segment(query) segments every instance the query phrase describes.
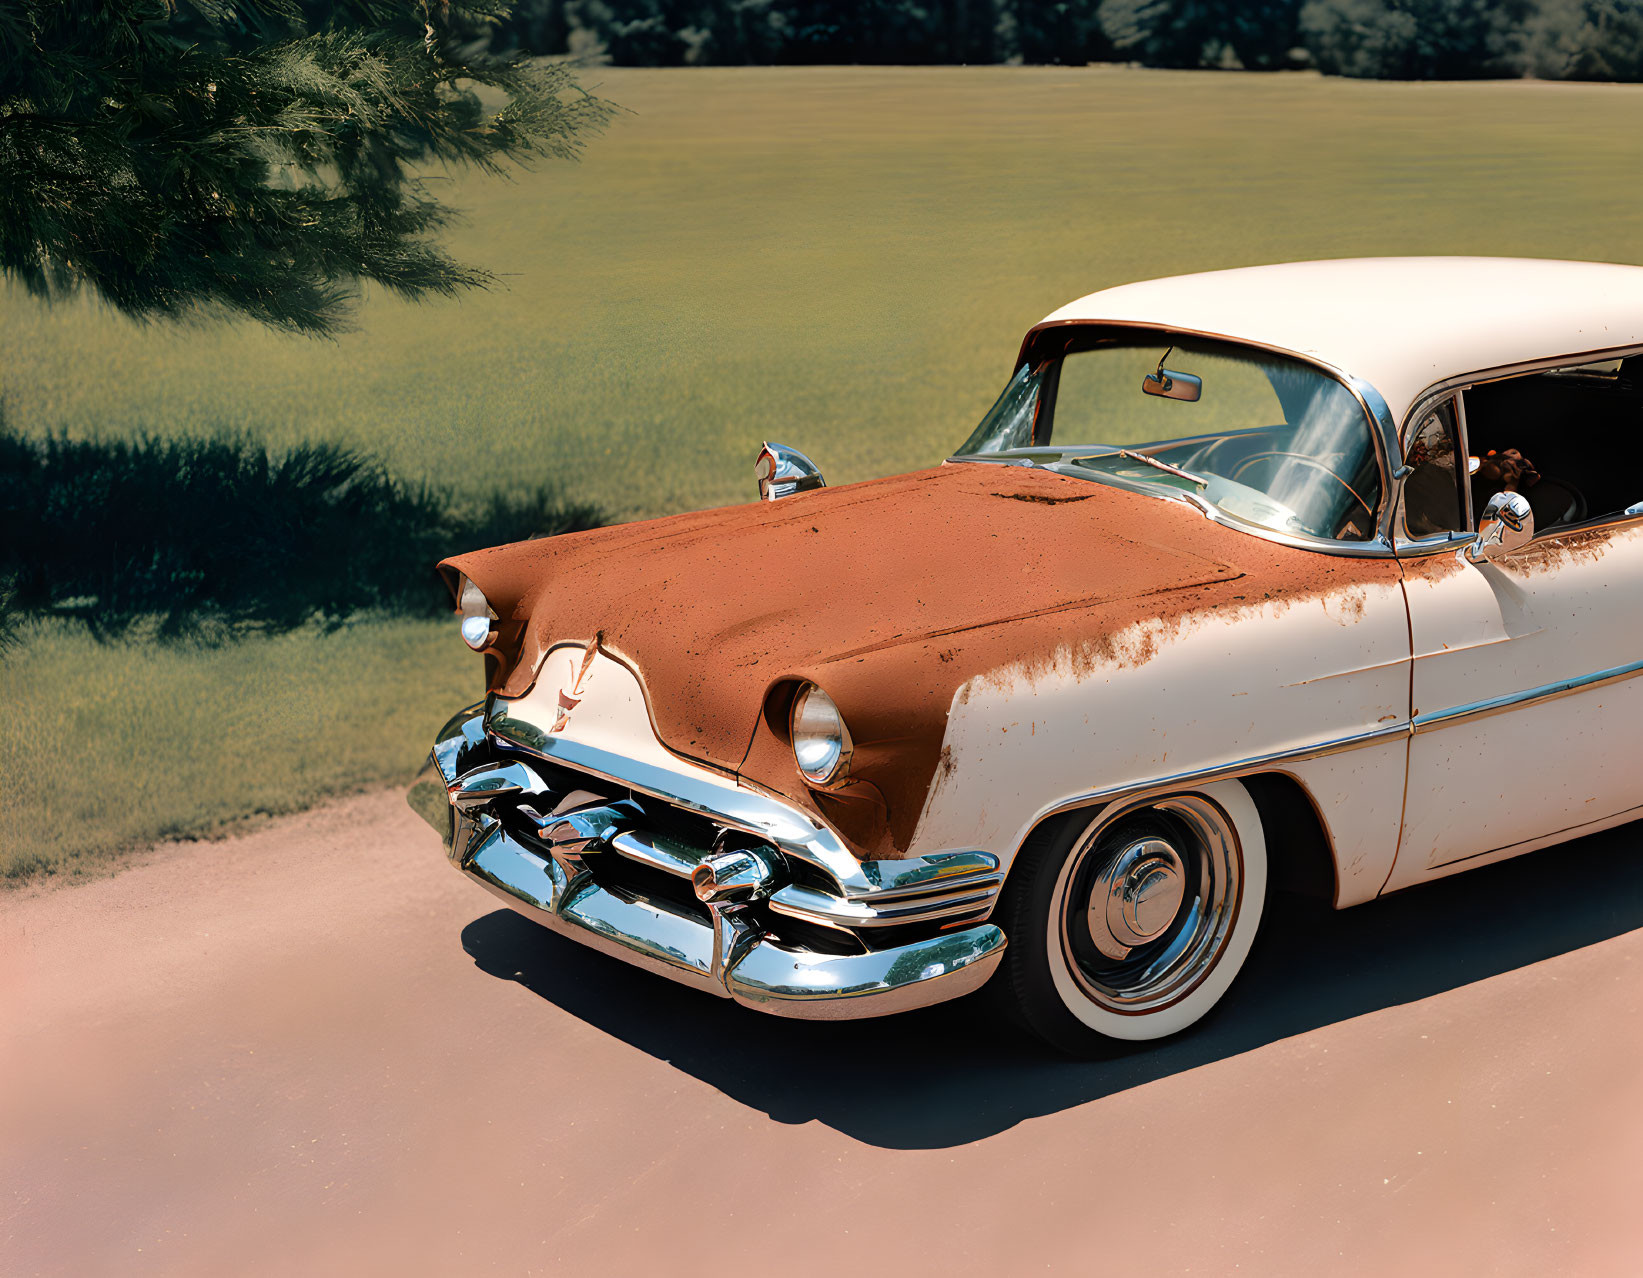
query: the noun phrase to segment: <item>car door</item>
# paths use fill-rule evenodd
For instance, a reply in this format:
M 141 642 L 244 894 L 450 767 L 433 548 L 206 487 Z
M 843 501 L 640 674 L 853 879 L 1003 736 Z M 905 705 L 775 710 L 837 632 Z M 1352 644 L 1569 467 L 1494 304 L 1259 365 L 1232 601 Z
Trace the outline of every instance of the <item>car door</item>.
M 1538 531 L 1530 544 L 1490 562 L 1472 563 L 1460 552 L 1470 535 L 1442 525 L 1469 525 L 1480 491 L 1461 477 L 1467 452 L 1466 400 L 1457 394 L 1418 408 L 1408 437 L 1406 485 L 1397 527 L 1411 627 L 1412 659 L 1408 786 L 1399 852 L 1387 891 L 1643 814 L 1643 679 L 1632 677 L 1643 672 L 1643 520 L 1620 509 Z M 1443 497 L 1445 455 L 1458 491 Z

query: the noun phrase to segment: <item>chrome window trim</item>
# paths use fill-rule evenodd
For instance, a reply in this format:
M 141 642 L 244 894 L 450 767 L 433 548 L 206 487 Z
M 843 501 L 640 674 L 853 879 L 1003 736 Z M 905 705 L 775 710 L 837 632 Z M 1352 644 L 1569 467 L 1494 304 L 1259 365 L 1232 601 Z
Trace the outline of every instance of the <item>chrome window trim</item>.
M 1434 554 L 1459 552 L 1474 541 L 1474 535 L 1469 533 L 1449 533 L 1413 541 L 1399 542 L 1396 555 L 1401 559 L 1423 558 Z
M 1442 379 L 1430 384 L 1412 400 L 1412 407 L 1405 415 L 1398 437 L 1400 444 L 1429 401 L 1450 393 L 1464 392 L 1476 385 L 1554 369 L 1573 367 L 1643 354 L 1643 345 L 1634 344 L 1625 346 L 1597 348 L 1584 352 L 1545 357 L 1490 367 Z
M 1400 470 L 1393 522 L 1393 540 L 1399 556 L 1427 553 L 1426 549 L 1443 550 L 1470 543 L 1474 535 L 1459 530 L 1416 537 L 1408 532 L 1404 496 L 1404 482 L 1412 471 L 1408 464 L 1404 443 L 1400 443 Z M 1445 398 L 1451 398 L 1454 406 L 1456 443 L 1462 457 L 1466 455 L 1466 438 L 1463 399 L 1459 388 L 1430 399 L 1426 409 L 1419 418 L 1410 416 L 1404 440 L 1417 421 L 1424 422 L 1426 415 L 1436 410 Z M 1469 482 L 1461 484 L 1462 515 L 1467 527 L 1471 527 L 1472 509 L 1470 486 Z
M 1535 545 L 1573 533 L 1643 524 L 1643 512 L 1628 514 L 1623 511 L 1612 516 L 1584 521 L 1576 524 L 1560 524 L 1538 533 L 1529 545 Z M 1475 534 L 1451 534 L 1444 538 L 1401 543 L 1397 550 L 1397 557 L 1404 559 L 1422 558 L 1436 554 L 1456 552 L 1471 544 Z M 1511 559 L 1509 555 L 1499 562 L 1510 564 Z
M 1452 391 L 1455 413 L 1457 440 L 1462 457 L 1467 459 L 1468 473 L 1461 484 L 1463 507 L 1464 531 L 1472 530 L 1475 526 L 1476 513 L 1473 500 L 1470 470 L 1470 455 L 1468 447 L 1468 429 L 1465 400 L 1465 390 L 1470 389 L 1470 385 Z
M 1375 530 L 1371 537 L 1358 542 L 1289 534 L 1237 519 L 1201 499 L 1186 495 L 1186 500 L 1215 523 L 1283 545 L 1319 553 L 1357 558 L 1389 558 L 1397 555 L 1391 532 L 1392 511 L 1399 488 L 1390 458 L 1399 454 L 1397 426 L 1383 397 L 1371 384 L 1316 356 L 1246 338 L 1165 324 L 1123 320 L 1079 319 L 1037 324 L 1028 331 L 1011 371 L 1019 367 L 1036 335 L 1055 329 L 1079 327 L 1121 329 L 1209 340 L 1261 351 L 1312 366 L 1342 384 L 1359 403 L 1369 424 L 1381 481 Z M 981 461 L 996 464 L 1024 464 L 1013 459 L 992 459 L 980 454 L 948 457 L 948 462 Z

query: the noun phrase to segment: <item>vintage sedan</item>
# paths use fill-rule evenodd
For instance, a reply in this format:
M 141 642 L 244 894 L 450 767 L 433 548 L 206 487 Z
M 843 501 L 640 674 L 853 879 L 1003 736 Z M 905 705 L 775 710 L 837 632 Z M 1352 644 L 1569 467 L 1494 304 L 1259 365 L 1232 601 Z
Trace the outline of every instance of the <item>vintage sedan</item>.
M 991 987 L 1040 1036 L 1075 1053 L 1179 1032 L 1217 1004 L 1251 951 L 1269 888 L 1284 885 L 1347 905 L 1643 816 L 1643 483 L 1629 446 L 1643 418 L 1643 268 L 1547 260 L 1393 259 L 1301 263 L 1214 272 L 1115 287 L 1071 303 L 1029 330 L 1001 398 L 944 464 L 906 475 L 831 488 L 801 453 L 769 443 L 757 460 L 761 502 L 479 551 L 443 563 L 467 644 L 484 655 L 488 694 L 441 731 L 414 799 L 442 831 L 454 866 L 530 919 L 631 963 L 762 1011 L 813 1019 L 877 1016 Z

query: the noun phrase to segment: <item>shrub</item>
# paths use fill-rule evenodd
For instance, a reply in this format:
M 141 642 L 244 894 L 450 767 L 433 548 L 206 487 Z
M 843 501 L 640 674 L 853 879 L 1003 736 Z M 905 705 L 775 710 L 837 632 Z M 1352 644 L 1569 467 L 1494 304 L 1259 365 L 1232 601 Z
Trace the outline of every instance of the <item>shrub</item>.
M 158 620 L 161 636 L 246 629 L 285 630 L 315 619 L 334 624 L 354 613 L 434 614 L 450 606 L 433 566 L 442 557 L 480 546 L 593 527 L 604 521 L 595 506 L 562 502 L 549 488 L 462 504 L 444 489 L 398 481 L 377 460 L 331 443 L 307 444 L 276 454 L 245 437 L 76 440 L 61 436 L 30 438 L 0 427 L 0 581 L 10 579 L 14 593 L 5 615 L 46 614 L 82 618 L 97 634 L 123 633 L 139 621 Z

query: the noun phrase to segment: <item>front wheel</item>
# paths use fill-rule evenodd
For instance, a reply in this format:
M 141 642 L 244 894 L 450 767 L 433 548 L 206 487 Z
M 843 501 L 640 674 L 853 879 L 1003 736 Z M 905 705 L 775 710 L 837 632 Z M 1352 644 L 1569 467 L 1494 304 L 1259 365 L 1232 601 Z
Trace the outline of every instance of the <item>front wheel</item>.
M 1011 942 L 996 978 L 1002 995 L 1031 1030 L 1052 1044 L 1077 1055 L 1099 1054 L 1116 1040 L 1145 1041 L 1177 1033 L 1199 1020 L 1219 1001 L 1242 966 L 1260 923 L 1266 890 L 1266 848 L 1258 812 L 1242 782 L 1224 781 L 1182 792 L 1107 806 L 1091 820 L 1066 819 L 1042 827 L 1020 850 L 997 919 Z

